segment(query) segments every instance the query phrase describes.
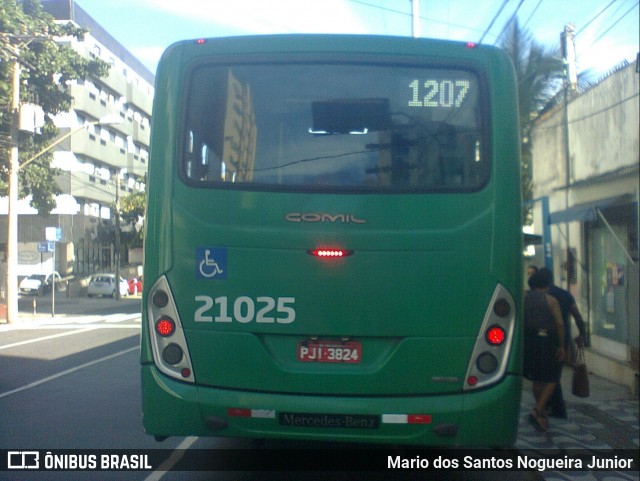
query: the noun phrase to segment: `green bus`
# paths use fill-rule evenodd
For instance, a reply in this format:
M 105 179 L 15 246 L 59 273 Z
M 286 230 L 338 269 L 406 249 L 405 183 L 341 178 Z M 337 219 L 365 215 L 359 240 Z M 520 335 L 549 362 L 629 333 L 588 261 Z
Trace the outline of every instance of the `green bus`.
M 146 432 L 160 439 L 173 435 L 219 436 L 442 446 L 507 446 L 515 442 L 521 391 L 521 210 L 518 117 L 513 67 L 504 52 L 489 46 L 415 38 L 338 35 L 272 35 L 182 41 L 169 47 L 158 64 L 148 177 L 141 356 L 143 421 Z

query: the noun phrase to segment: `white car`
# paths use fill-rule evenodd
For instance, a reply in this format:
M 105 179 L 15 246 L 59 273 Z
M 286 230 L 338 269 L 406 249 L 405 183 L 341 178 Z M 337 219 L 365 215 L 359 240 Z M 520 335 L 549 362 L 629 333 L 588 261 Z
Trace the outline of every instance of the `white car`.
M 59 283 L 60 275 L 56 272 L 48 275 L 42 274 L 32 274 L 22 280 L 19 285 L 19 292 L 25 294 L 30 294 L 41 295 L 51 291 L 51 288 L 53 284 L 53 277 L 54 275 Z
M 88 297 L 101 296 L 107 296 L 116 297 L 116 278 L 115 274 L 94 274 L 91 278 L 87 287 L 87 291 Z M 120 297 L 126 296 L 128 292 L 128 283 L 125 279 L 120 278 L 119 286 L 120 292 Z

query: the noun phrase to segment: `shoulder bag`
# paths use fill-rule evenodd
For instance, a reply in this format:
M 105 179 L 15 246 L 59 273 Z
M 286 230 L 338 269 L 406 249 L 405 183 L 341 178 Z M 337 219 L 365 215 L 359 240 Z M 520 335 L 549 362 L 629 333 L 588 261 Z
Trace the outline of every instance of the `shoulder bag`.
M 585 362 L 584 353 L 584 347 L 578 345 L 574 366 L 572 385 L 572 394 L 575 396 L 584 398 L 589 397 L 590 393 L 587 367 Z

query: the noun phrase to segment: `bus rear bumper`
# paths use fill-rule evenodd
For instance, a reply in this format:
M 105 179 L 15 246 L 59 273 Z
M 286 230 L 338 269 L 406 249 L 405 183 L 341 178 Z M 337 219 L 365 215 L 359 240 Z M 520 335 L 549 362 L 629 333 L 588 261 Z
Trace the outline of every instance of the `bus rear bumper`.
M 435 396 L 395 397 L 350 397 L 283 394 L 240 391 L 202 387 L 175 381 L 158 372 L 154 366 L 144 365 L 142 371 L 144 426 L 147 433 L 159 437 L 171 435 L 184 435 L 239 437 L 256 439 L 265 438 L 440 446 L 471 446 L 502 447 L 514 445 L 516 438 L 520 406 L 521 378 L 515 375 L 508 375 L 498 384 L 488 389 L 466 393 Z

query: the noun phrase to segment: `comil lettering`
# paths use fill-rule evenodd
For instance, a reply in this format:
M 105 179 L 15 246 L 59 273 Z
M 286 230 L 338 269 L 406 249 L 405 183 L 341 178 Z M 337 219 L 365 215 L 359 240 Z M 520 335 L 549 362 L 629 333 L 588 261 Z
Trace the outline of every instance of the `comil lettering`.
M 295 212 L 286 214 L 285 219 L 290 222 L 301 223 L 301 222 L 312 223 L 326 222 L 335 223 L 365 224 L 366 220 L 357 218 L 354 214 L 340 213 L 342 214 L 316 213 L 306 213 Z

